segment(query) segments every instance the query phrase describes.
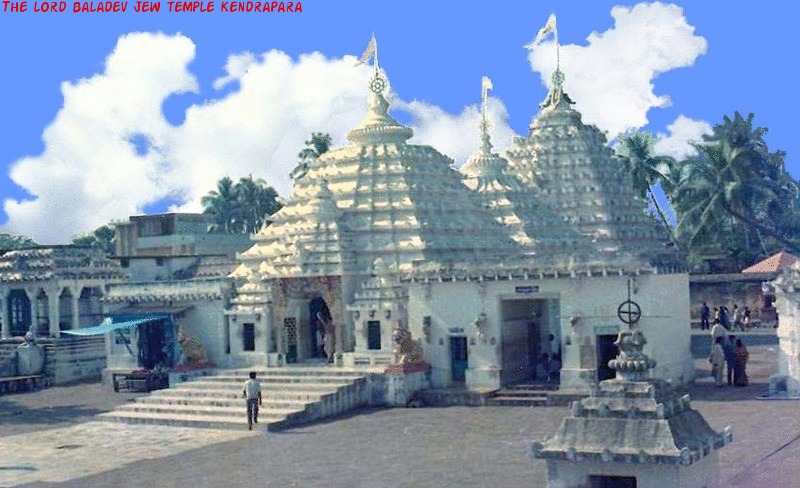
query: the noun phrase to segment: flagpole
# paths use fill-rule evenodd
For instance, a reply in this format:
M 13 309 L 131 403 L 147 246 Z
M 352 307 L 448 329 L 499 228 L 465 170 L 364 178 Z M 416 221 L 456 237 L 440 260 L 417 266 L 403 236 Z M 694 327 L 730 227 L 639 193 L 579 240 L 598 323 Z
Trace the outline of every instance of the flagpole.
M 374 61 L 375 75 L 377 76 L 379 72 L 378 55 L 378 49 L 377 42 L 375 39 L 374 33 L 373 32 L 372 38 L 375 48 L 374 57 Z
M 557 23 L 555 27 L 554 25 L 554 35 L 556 47 L 557 63 L 557 71 L 560 71 L 560 47 L 558 37 Z

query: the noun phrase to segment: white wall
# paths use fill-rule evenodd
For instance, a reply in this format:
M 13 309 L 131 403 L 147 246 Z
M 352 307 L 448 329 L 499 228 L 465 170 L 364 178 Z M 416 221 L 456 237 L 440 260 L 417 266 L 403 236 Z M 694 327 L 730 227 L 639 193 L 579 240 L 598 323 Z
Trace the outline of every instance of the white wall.
M 560 324 L 560 337 L 562 341 L 562 385 L 585 389 L 594 378 L 596 363 L 586 356 L 581 364 L 581 344 L 585 343 L 594 349 L 596 334 L 621 330 L 625 327 L 617 316 L 617 306 L 627 299 L 627 277 L 609 276 L 516 281 L 413 283 L 409 284 L 409 325 L 414 338 L 423 337 L 422 326 L 425 315 L 431 317 L 430 340 L 424 345 L 425 355 L 432 367 L 432 382 L 434 387 L 447 387 L 450 383 L 449 335 L 459 335 L 460 328 L 467 337 L 476 339 L 474 345 L 469 341 L 469 369 L 467 373 L 467 386 L 475 388 L 500 387 L 498 371 L 502 368 L 501 300 L 515 298 L 558 298 L 560 306 L 558 316 L 553 318 Z M 653 376 L 682 383 L 693 379 L 694 365 L 690 352 L 689 303 L 688 275 L 683 274 L 637 276 L 631 298 L 641 306 L 643 316 L 639 324 L 648 341 L 645 352 L 658 362 Z M 480 312 L 487 315 L 486 331 L 483 338 L 479 338 L 473 322 Z M 535 293 L 516 293 L 519 286 L 539 287 Z M 580 317 L 574 327 L 569 323 L 572 316 Z

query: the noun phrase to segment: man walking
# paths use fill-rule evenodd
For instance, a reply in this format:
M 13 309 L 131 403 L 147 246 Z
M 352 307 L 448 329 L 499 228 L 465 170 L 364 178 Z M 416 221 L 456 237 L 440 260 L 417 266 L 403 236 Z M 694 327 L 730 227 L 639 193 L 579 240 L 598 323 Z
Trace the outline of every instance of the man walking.
M 248 428 L 252 431 L 252 424 L 257 423 L 259 406 L 262 405 L 262 397 L 260 383 L 256 378 L 256 372 L 252 370 L 249 374 L 249 379 L 244 383 L 243 395 L 246 399 L 247 407 Z

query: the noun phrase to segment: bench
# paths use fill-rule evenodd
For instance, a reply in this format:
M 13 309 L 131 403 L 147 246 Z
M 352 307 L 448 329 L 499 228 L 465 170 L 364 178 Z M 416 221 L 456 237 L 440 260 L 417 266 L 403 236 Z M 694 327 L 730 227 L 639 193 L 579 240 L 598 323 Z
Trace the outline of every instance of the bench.
M 0 393 L 9 393 L 25 391 L 34 391 L 38 388 L 45 386 L 46 380 L 44 375 L 22 375 L 20 376 L 16 376 L 0 377 Z

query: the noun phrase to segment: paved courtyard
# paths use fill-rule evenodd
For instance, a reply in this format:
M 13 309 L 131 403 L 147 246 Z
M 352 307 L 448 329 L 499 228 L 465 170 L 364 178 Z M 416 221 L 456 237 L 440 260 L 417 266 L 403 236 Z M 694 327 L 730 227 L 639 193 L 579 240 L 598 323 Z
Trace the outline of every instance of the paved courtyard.
M 91 415 L 133 397 L 107 393 L 94 384 L 0 397 L 0 486 L 118 487 L 165 486 L 217 487 L 224 486 L 308 487 L 385 487 L 390 488 L 457 487 L 546 487 L 545 463 L 528 457 L 529 443 L 552 433 L 567 410 L 563 407 L 529 408 L 513 407 L 389 409 L 368 410 L 342 419 L 277 433 L 124 425 L 91 421 Z M 800 401 L 763 401 L 755 398 L 766 390 L 766 378 L 775 370 L 775 346 L 751 347 L 750 386 L 743 388 L 715 388 L 706 377 L 690 389 L 694 405 L 717 431 L 731 424 L 735 441 L 720 452 L 723 487 L 775 487 L 800 488 Z M 697 360 L 697 367 L 705 371 L 708 362 Z

